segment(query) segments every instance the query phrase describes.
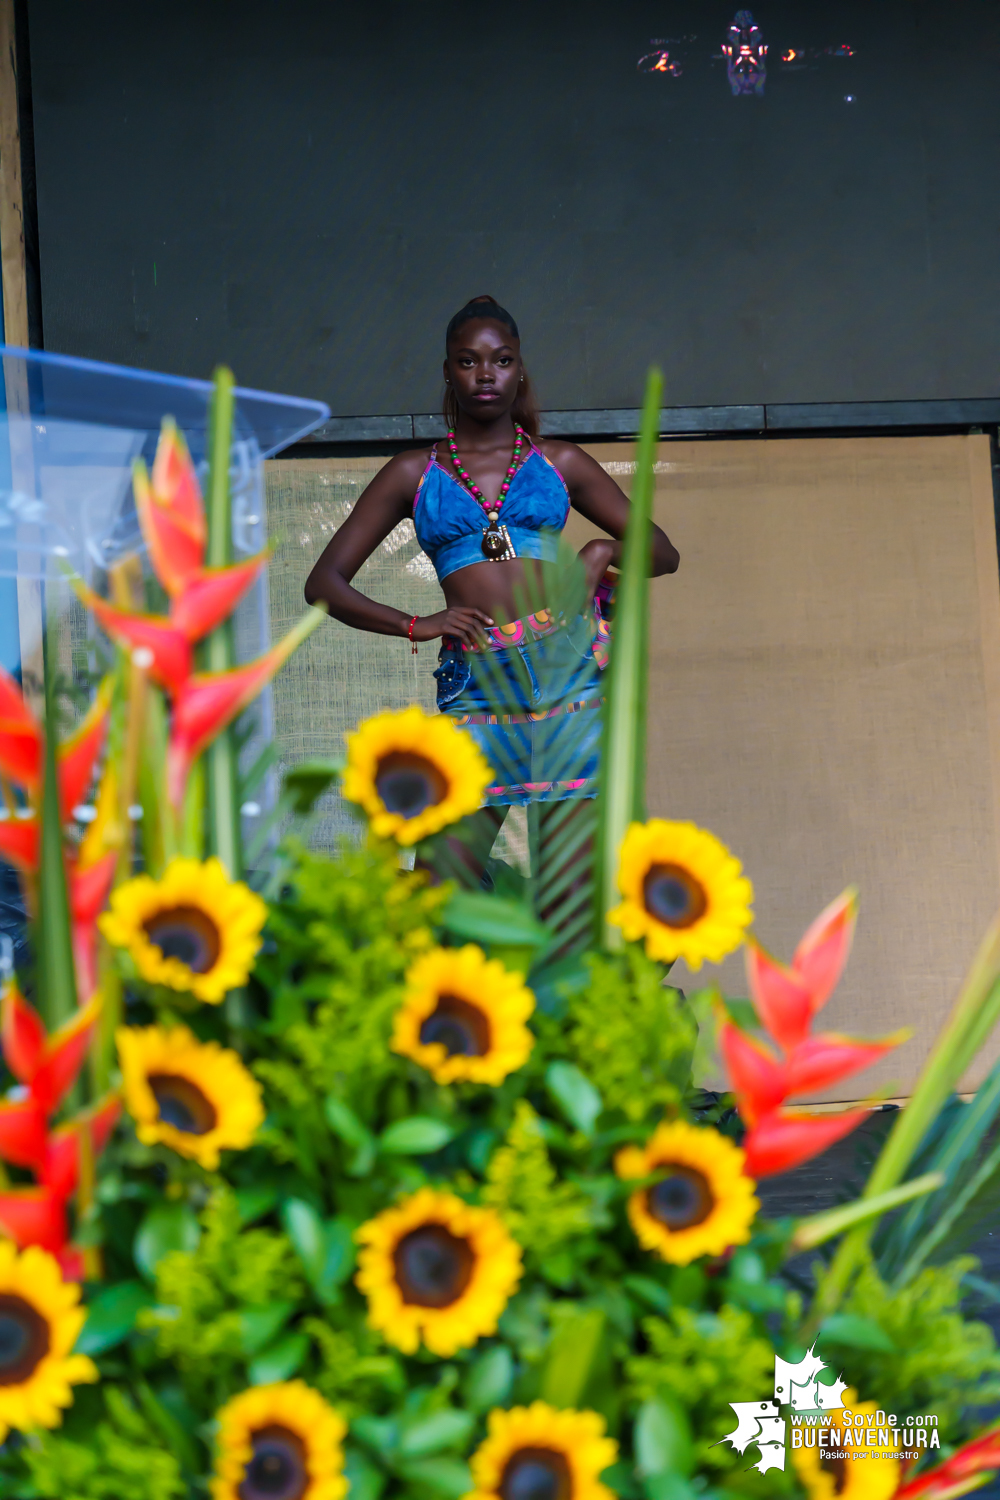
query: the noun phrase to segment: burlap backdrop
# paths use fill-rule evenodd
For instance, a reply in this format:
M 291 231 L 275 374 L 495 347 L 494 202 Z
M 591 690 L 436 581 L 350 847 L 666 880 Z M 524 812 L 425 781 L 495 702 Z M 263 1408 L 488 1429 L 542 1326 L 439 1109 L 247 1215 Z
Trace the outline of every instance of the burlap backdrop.
M 657 467 L 656 518 L 676 542 L 683 560 L 678 575 L 653 582 L 648 803 L 651 814 L 693 820 L 713 830 L 738 853 L 755 885 L 756 933 L 777 954 L 787 958 L 808 921 L 850 881 L 861 889 L 861 915 L 854 958 L 825 1018 L 830 1028 L 871 1035 L 909 1025 L 916 1036 L 892 1058 L 835 1094 L 849 1099 L 881 1084 L 906 1092 L 998 900 L 998 757 L 1000 753 L 1000 596 L 987 437 L 663 443 Z M 316 633 L 277 681 L 275 731 L 286 761 L 340 750 L 344 730 L 381 706 L 433 701 L 434 652 L 330 623 Z M 268 465 L 269 531 L 279 544 L 270 577 L 272 633 L 282 632 L 301 609 L 303 580 L 312 562 L 383 459 L 280 461 Z M 441 595 L 408 525 L 398 529 L 363 571 L 360 587 L 410 612 L 430 612 Z M 686 991 L 717 977 L 730 994 L 745 993 L 741 962 L 734 957 L 719 971 L 673 972 Z M 590 450 L 627 489 L 633 448 L 616 442 Z M 325 840 L 349 821 L 333 803 L 321 834 Z M 593 531 L 574 514 L 567 535 L 578 544 Z

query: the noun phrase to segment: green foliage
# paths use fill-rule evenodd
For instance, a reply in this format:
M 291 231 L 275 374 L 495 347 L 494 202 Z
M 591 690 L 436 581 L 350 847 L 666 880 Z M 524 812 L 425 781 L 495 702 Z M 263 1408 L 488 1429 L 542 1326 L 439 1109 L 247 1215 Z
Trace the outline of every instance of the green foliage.
M 774 1381 L 774 1348 L 747 1310 L 725 1304 L 716 1312 L 699 1312 L 684 1306 L 675 1307 L 664 1317 L 649 1317 L 641 1324 L 650 1352 L 628 1359 L 625 1370 L 636 1399 L 641 1402 L 667 1395 L 686 1409 L 692 1423 L 696 1465 L 715 1472 L 746 1468 L 746 1461 L 727 1445 L 715 1446 L 736 1424 L 729 1402 L 761 1399 Z
M 837 1353 L 843 1360 L 843 1378 L 856 1388 L 862 1399 L 876 1400 L 883 1409 L 899 1412 L 935 1412 L 950 1442 L 964 1429 L 963 1414 L 968 1407 L 983 1406 L 1000 1400 L 1000 1353 L 989 1325 L 962 1317 L 962 1277 L 979 1264 L 971 1257 L 961 1257 L 942 1267 L 926 1268 L 900 1290 L 885 1285 L 870 1262 L 862 1271 L 842 1304 L 842 1312 L 866 1320 L 884 1334 L 884 1348 L 838 1347 Z
M 348 1419 L 380 1405 L 386 1388 L 399 1393 L 403 1388 L 403 1375 L 399 1361 L 392 1355 L 384 1352 L 374 1353 L 379 1343 L 365 1328 L 356 1333 L 332 1327 L 329 1322 L 316 1318 L 303 1319 L 302 1330 L 315 1342 L 320 1362 L 310 1383 Z
M 104 1402 L 107 1416 L 88 1431 L 85 1441 L 70 1438 L 58 1432 L 43 1432 L 21 1451 L 37 1496 L 46 1500 L 174 1500 L 188 1494 L 176 1458 L 165 1449 L 159 1435 L 123 1391 L 112 1385 L 104 1387 Z
M 590 1227 L 590 1206 L 586 1197 L 573 1182 L 560 1182 L 546 1148 L 537 1114 L 526 1100 L 517 1102 L 513 1121 L 502 1146 L 495 1151 L 489 1162 L 482 1198 L 483 1203 L 496 1209 L 505 1220 L 512 1233 L 526 1249 L 544 1260 Z
M 175 1366 L 189 1400 L 212 1410 L 247 1381 L 244 1373 L 251 1350 L 246 1335 L 246 1314 L 300 1298 L 303 1286 L 294 1251 L 287 1237 L 270 1229 L 255 1228 L 241 1231 L 238 1202 L 232 1192 L 221 1190 L 213 1196 L 202 1215 L 203 1235 L 195 1250 L 169 1252 L 156 1266 L 157 1306 L 139 1315 L 139 1326 L 155 1331 L 157 1354 Z
M 587 989 L 571 999 L 567 1047 L 596 1086 L 609 1109 L 620 1109 L 630 1120 L 645 1120 L 651 1113 L 675 1110 L 683 1097 L 698 1031 L 677 991 L 663 984 L 663 967 L 648 958 L 639 945 L 631 945 L 620 955 L 593 954 L 588 960 L 592 978 Z
M 355 1108 L 371 1102 L 373 1092 L 403 1066 L 388 1048 L 392 1016 L 400 1001 L 402 981 L 409 965 L 432 941 L 431 926 L 449 894 L 401 871 L 394 847 L 370 846 L 360 849 L 345 848 L 335 862 L 299 851 L 289 891 L 272 909 L 269 932 L 275 947 L 260 960 L 257 977 L 269 990 L 271 1019 L 266 1031 L 272 1039 L 254 1069 L 281 1107 L 266 1136 L 286 1160 L 311 1159 L 310 1138 L 327 1133 L 322 1121 L 322 1098 L 333 1093 Z

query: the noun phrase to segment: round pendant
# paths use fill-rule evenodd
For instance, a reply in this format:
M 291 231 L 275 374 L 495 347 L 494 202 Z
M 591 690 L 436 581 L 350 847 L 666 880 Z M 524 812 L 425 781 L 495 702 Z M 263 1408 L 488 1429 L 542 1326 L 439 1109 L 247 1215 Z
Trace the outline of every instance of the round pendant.
M 483 532 L 482 545 L 482 551 L 487 558 L 499 558 L 507 549 L 507 543 L 502 533 L 492 528 Z

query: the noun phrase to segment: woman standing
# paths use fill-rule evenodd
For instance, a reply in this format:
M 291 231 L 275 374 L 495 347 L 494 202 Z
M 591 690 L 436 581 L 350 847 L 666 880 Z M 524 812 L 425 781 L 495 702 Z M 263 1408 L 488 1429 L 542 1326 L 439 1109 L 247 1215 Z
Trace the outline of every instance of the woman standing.
M 597 596 L 594 610 L 571 620 L 556 620 L 545 608 L 518 620 L 518 601 L 539 590 L 538 561 L 552 561 L 571 506 L 609 535 L 589 541 L 580 551 L 590 597 L 596 596 L 608 566 L 618 563 L 629 512 L 627 499 L 598 463 L 570 441 L 539 439 L 538 418 L 514 320 L 492 297 L 480 296 L 467 303 L 448 323 L 444 364 L 446 442 L 396 455 L 374 478 L 318 560 L 306 583 L 306 600 L 325 602 L 334 617 L 359 629 L 408 638 L 413 644 L 441 638 L 437 706 L 473 732 L 497 774 L 479 818 L 487 854 L 509 805 L 595 796 L 600 734 L 598 707 L 607 633 Z M 396 526 L 411 516 L 421 546 L 435 566 L 447 606 L 437 614 L 414 618 L 368 598 L 350 585 L 357 571 Z M 489 652 L 489 680 L 504 684 L 504 701 L 521 712 L 495 714 L 470 663 Z M 547 775 L 555 719 L 573 711 L 572 751 L 558 756 L 560 775 Z M 663 531 L 653 526 L 653 576 L 676 571 L 679 555 Z M 404 775 L 396 797 L 418 796 Z

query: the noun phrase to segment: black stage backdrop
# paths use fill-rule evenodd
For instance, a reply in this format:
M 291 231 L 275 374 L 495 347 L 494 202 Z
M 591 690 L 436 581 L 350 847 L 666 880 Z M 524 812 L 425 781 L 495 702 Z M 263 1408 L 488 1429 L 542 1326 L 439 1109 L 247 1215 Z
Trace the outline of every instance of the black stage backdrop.
M 753 15 L 767 49 L 764 91 L 734 95 L 721 49 L 736 14 L 731 4 L 670 0 L 508 0 L 503 4 L 258 0 L 174 0 L 168 7 L 125 0 L 29 0 L 44 339 L 50 349 L 203 377 L 222 359 L 248 384 L 323 398 L 342 416 L 436 410 L 444 321 L 469 295 L 491 292 L 521 320 L 525 356 L 549 410 L 635 406 L 648 361 L 664 364 L 669 405 L 971 397 L 998 393 L 1000 202 L 995 173 L 1000 126 L 1000 9 L 993 0 L 763 0 Z

